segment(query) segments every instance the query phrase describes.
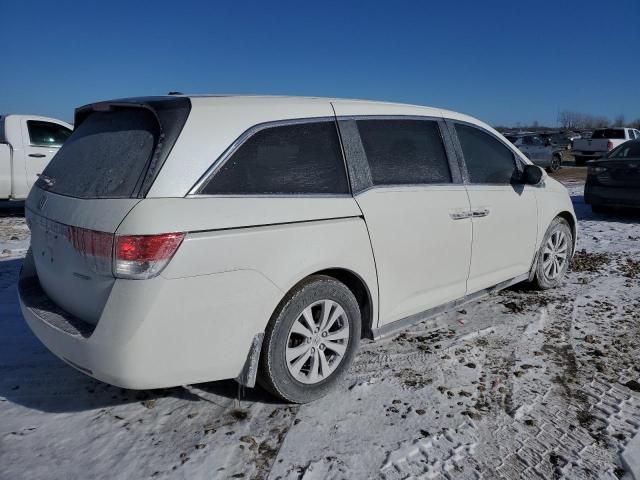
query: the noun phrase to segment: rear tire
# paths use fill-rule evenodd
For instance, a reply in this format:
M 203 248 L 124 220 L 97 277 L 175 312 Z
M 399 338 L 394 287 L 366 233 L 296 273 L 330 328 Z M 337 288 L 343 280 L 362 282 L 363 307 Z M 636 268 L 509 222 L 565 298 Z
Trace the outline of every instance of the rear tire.
M 543 290 L 553 288 L 560 284 L 566 274 L 573 251 L 573 236 L 572 231 L 567 221 L 557 216 L 552 222 L 547 231 L 542 241 L 536 262 L 534 279 L 533 283 L 536 288 Z
M 331 277 L 320 275 L 314 275 L 301 282 L 285 296 L 274 313 L 266 330 L 261 355 L 258 381 L 261 386 L 274 395 L 286 401 L 297 403 L 306 403 L 324 396 L 338 383 L 350 366 L 359 343 L 361 328 L 361 316 L 359 306 L 354 295 L 345 285 Z

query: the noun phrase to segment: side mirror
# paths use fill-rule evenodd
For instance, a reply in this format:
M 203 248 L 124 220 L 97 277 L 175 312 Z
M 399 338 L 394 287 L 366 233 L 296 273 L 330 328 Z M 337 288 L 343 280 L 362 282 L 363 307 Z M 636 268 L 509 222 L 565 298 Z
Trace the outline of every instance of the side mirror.
M 535 165 L 526 164 L 524 168 L 521 178 L 522 183 L 528 185 L 536 186 L 541 184 L 544 178 L 544 173 L 543 169 Z

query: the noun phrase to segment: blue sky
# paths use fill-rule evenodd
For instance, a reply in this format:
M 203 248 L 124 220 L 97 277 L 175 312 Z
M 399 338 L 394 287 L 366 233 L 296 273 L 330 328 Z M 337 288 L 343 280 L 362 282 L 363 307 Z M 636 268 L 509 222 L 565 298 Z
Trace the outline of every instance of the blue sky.
M 404 1 L 230 2 L 160 1 L 19 1 L 0 0 L 0 43 L 3 47 L 0 74 L 0 112 L 45 114 L 72 120 L 74 107 L 100 99 L 165 93 L 174 90 L 190 93 L 246 93 L 333 96 L 389 100 L 443 107 L 471 114 L 495 125 L 538 122 L 555 125 L 558 110 L 567 109 L 611 117 L 624 113 L 628 121 L 640 117 L 640 1 L 622 0 L 606 4 L 599 1 L 464 1 L 414 2 Z

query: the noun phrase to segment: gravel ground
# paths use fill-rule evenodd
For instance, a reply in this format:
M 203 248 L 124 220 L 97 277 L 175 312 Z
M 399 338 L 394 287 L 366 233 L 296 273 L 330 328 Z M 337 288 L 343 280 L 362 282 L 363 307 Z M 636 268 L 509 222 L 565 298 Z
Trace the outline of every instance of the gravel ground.
M 383 341 L 365 343 L 344 382 L 334 393 L 303 407 L 278 403 L 259 390 L 240 392 L 234 382 L 217 382 L 167 390 L 138 392 L 108 386 L 78 373 L 50 354 L 32 335 L 21 318 L 16 302 L 15 284 L 21 253 L 6 254 L 0 263 L 0 455 L 0 478 L 262 478 L 283 479 L 368 478 L 600 479 L 633 478 L 629 466 L 640 457 L 640 364 L 640 216 L 594 216 L 582 200 L 581 169 L 565 169 L 563 181 L 569 186 L 580 223 L 578 252 L 566 282 L 559 288 L 542 293 L 518 286 L 415 326 Z M 0 244 L 5 248 L 24 240 L 27 234 L 20 216 L 0 217 Z

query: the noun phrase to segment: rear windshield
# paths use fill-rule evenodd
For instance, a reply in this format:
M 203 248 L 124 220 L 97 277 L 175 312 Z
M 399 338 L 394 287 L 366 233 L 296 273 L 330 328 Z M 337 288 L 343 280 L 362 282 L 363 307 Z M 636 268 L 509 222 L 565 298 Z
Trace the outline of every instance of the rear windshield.
M 625 139 L 625 134 L 624 129 L 602 129 L 600 130 L 596 130 L 593 132 L 592 139 Z
M 612 151 L 607 156 L 607 158 L 633 158 L 635 159 L 640 158 L 640 141 L 630 141 L 624 143 Z
M 45 169 L 38 181 L 38 186 L 54 193 L 80 198 L 129 198 L 133 196 L 137 186 L 145 174 L 160 133 L 160 128 L 154 115 L 145 108 L 124 108 L 111 111 L 93 112 L 79 125 Z

